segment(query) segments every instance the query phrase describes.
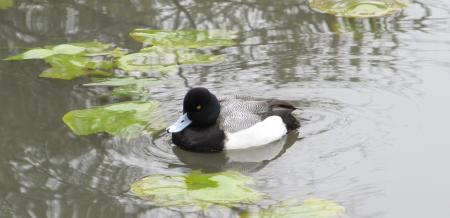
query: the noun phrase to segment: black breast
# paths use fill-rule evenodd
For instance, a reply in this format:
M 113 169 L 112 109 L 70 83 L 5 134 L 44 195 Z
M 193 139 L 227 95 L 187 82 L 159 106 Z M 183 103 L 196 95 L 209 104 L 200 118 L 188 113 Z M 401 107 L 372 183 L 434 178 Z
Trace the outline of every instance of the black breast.
M 225 135 L 224 131 L 220 130 L 217 123 L 213 125 L 206 128 L 198 128 L 189 126 L 182 131 L 178 133 L 172 133 L 172 139 L 173 143 L 179 147 L 185 150 L 196 152 L 201 152 L 205 153 L 210 152 L 219 152 L 223 150 L 224 146 Z

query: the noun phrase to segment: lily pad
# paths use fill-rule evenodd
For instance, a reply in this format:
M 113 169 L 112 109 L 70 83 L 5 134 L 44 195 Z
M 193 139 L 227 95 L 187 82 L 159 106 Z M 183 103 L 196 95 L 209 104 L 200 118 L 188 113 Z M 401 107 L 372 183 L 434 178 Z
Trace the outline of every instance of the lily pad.
M 145 54 L 149 62 L 162 65 L 187 64 L 210 64 L 220 62 L 224 60 L 224 58 L 222 55 L 202 54 L 193 49 L 179 48 L 168 48 L 153 46 L 155 47 L 147 47 L 140 50 L 140 54 Z
M 171 48 L 197 48 L 214 47 L 229 46 L 234 45 L 233 39 L 237 38 L 236 32 L 231 31 L 219 30 L 209 30 L 205 31 L 193 30 L 185 30 L 181 31 L 171 30 L 161 30 L 139 29 L 134 29 L 130 34 L 131 37 L 137 41 L 141 42 L 148 45 Z
M 342 217 L 345 213 L 345 208 L 336 203 L 332 201 L 323 199 L 315 198 L 309 198 L 311 199 L 304 200 L 302 204 L 299 204 L 295 201 L 286 201 L 276 204 L 270 206 L 266 209 L 263 209 L 257 212 L 248 212 L 241 214 L 241 218 L 302 218 L 333 218 Z
M 91 56 L 108 55 L 114 52 L 113 45 L 113 44 L 102 43 L 94 41 L 94 42 L 77 43 L 67 44 L 70 45 L 82 48 L 84 48 L 82 55 L 87 56 Z M 115 49 L 123 50 L 124 49 L 116 48 Z M 54 49 L 57 47 L 56 46 L 52 48 Z
M 11 8 L 14 4 L 14 0 L 0 0 L 0 9 L 6 9 Z
M 113 104 L 87 109 L 77 110 L 71 111 L 64 115 L 63 120 L 68 127 L 77 135 L 87 135 L 96 133 L 105 132 L 114 135 L 123 135 L 132 136 L 141 134 L 144 131 L 155 131 L 164 128 L 164 123 L 156 116 L 155 111 L 159 108 L 159 103 L 156 101 L 150 101 L 146 102 L 128 102 Z
M 159 71 L 160 72 L 167 72 L 175 70 L 173 69 L 178 69 L 178 65 L 183 64 L 209 64 L 216 63 L 220 62 L 224 60 L 223 56 L 218 55 L 206 54 L 201 54 L 188 49 L 176 49 L 157 47 L 152 47 L 148 48 L 145 48 L 140 51 L 141 52 L 129 54 L 122 57 L 118 61 L 118 67 L 128 72 L 130 71 L 151 72 Z
M 390 15 L 403 9 L 408 5 L 408 0 L 309 0 L 309 4 L 311 8 L 320 12 L 325 13 L 331 14 L 337 16 L 350 17 L 359 18 L 374 17 L 378 17 Z
M 86 51 L 86 49 L 85 47 L 77 46 L 69 44 L 62 44 L 60 45 L 55 46 L 52 48 L 52 52 L 53 50 L 55 54 L 60 54 L 75 55 L 79 54 L 85 51 Z
M 123 56 L 117 62 L 119 68 L 127 72 L 135 71 L 144 72 L 169 72 L 174 71 L 178 69 L 178 65 L 174 64 L 162 65 L 167 61 L 163 58 L 169 58 L 168 55 L 162 54 L 164 56 L 158 56 L 158 54 L 144 53 L 134 53 Z
M 46 58 L 55 54 L 56 53 L 52 50 L 48 49 L 36 48 L 37 49 L 32 49 L 23 53 L 13 56 L 7 58 L 4 60 L 16 60 L 35 59 L 42 59 Z
M 101 80 L 93 83 L 83 84 L 85 86 L 124 86 L 131 85 L 146 86 L 159 83 L 160 81 L 156 79 L 151 78 L 137 79 L 139 78 L 130 77 L 127 77 L 123 78 L 110 78 Z
M 255 190 L 248 187 L 247 185 L 252 183 L 251 178 L 234 171 L 228 171 L 217 173 L 203 173 L 199 171 L 194 171 L 184 176 L 151 175 L 135 182 L 131 185 L 131 191 L 137 196 L 143 199 L 147 200 L 156 205 L 165 207 L 174 206 L 182 207 L 187 206 L 206 208 L 211 205 L 216 204 L 227 206 L 231 206 L 242 203 L 253 203 L 264 198 L 263 194 Z
M 129 85 L 125 86 L 122 86 L 116 87 L 112 90 L 111 95 L 112 97 L 121 98 L 128 98 L 136 100 L 149 99 L 151 98 L 150 94 L 146 88 L 134 85 Z
M 51 56 L 56 55 L 70 55 L 89 56 L 93 56 L 108 55 L 114 57 L 123 56 L 125 52 L 123 49 L 118 48 L 114 49 L 112 44 L 106 44 L 98 42 L 89 42 L 87 43 L 82 43 L 62 44 L 54 46 L 47 46 L 44 48 L 38 48 L 32 49 L 20 54 L 6 58 L 5 60 L 15 60 L 38 59 L 44 59 Z
M 128 77 L 124 78 L 111 78 L 105 79 L 92 83 L 84 84 L 84 86 L 109 86 L 114 88 L 112 92 L 112 96 L 121 98 L 126 97 L 137 99 L 148 98 L 150 97 L 148 90 L 149 86 L 160 83 L 160 81 L 155 79 L 149 78 L 141 78 Z
M 43 72 L 39 76 L 41 77 L 59 79 L 70 80 L 78 77 L 90 75 L 103 76 L 110 76 L 111 73 L 103 71 L 112 69 L 112 62 L 110 61 L 96 60 L 84 57 L 67 55 L 58 55 L 54 56 L 50 56 L 44 60 L 52 66 Z

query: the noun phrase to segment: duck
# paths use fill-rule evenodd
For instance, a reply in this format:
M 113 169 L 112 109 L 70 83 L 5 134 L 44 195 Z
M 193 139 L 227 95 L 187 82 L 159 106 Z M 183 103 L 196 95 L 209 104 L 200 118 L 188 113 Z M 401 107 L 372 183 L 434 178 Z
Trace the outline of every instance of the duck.
M 183 101 L 183 112 L 176 122 L 167 128 L 167 132 L 172 134 L 172 142 L 181 149 L 193 152 L 209 153 L 214 152 L 221 152 L 225 150 L 232 150 L 253 148 L 259 146 L 265 145 L 280 139 L 287 134 L 299 128 L 300 124 L 297 118 L 291 113 L 298 109 L 291 104 L 283 100 L 259 98 L 250 96 L 243 96 L 237 95 L 218 98 L 206 88 L 202 87 L 196 87 L 190 89 L 186 94 Z

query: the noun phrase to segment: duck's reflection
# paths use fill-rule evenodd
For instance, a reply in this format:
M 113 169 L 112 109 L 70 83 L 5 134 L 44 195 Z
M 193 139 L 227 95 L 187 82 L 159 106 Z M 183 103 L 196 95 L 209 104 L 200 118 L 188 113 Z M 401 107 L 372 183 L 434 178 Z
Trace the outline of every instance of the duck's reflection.
M 263 146 L 259 146 L 251 149 L 233 150 L 224 151 L 219 153 L 198 153 L 186 151 L 181 149 L 176 146 L 173 147 L 173 152 L 183 164 L 171 164 L 168 166 L 172 168 L 181 167 L 191 168 L 192 170 L 199 169 L 205 172 L 216 172 L 230 169 L 242 172 L 254 172 L 263 168 L 272 161 L 282 156 L 286 151 L 290 147 L 296 142 L 299 134 L 296 130 L 281 139 Z

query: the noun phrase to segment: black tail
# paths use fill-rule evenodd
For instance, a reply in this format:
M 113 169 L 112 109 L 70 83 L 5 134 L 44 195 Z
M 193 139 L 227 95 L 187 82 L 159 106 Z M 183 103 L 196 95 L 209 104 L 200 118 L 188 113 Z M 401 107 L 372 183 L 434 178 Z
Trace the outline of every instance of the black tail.
M 288 131 L 289 132 L 299 128 L 300 127 L 300 123 L 292 114 L 292 110 L 276 110 L 271 113 L 271 116 L 275 115 L 276 116 L 280 116 L 285 124 Z
M 288 132 L 299 128 L 300 126 L 300 122 L 291 113 L 295 110 L 302 110 L 298 108 L 285 101 L 274 99 L 269 101 L 269 103 L 271 107 L 271 112 L 269 112 L 266 116 L 266 117 L 275 115 L 276 116 L 280 116 L 285 124 L 287 128 Z

